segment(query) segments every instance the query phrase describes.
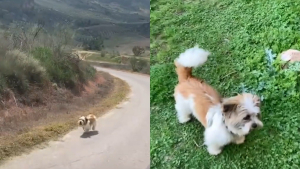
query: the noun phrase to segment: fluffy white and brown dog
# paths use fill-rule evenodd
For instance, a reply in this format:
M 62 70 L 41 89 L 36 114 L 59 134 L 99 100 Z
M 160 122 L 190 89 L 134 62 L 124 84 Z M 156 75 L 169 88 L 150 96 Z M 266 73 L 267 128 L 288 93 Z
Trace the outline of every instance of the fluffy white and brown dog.
M 83 128 L 84 132 L 87 132 L 91 130 L 91 129 L 94 130 L 95 130 L 96 124 L 96 116 L 92 114 L 87 115 L 89 116 L 81 116 L 78 121 L 78 125 Z
M 222 150 L 223 146 L 232 143 L 240 144 L 244 142 L 246 136 L 252 129 L 263 126 L 260 113 L 260 100 L 258 96 L 248 93 L 243 93 L 233 97 L 223 99 L 216 90 L 202 80 L 195 78 L 192 74 L 192 68 L 194 68 L 202 65 L 206 62 L 210 52 L 207 51 L 196 46 L 187 50 L 178 57 L 175 61 L 176 70 L 179 82 L 175 88 L 174 95 L 176 103 L 175 106 L 177 112 L 177 116 L 180 123 L 184 123 L 190 120 L 192 115 L 205 127 L 204 138 L 204 143 L 207 147 L 208 152 L 212 155 L 218 155 Z

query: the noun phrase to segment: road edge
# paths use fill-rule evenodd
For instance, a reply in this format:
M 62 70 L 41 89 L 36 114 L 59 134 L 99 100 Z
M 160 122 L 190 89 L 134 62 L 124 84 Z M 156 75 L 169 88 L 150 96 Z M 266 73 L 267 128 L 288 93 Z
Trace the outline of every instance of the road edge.
M 11 139 L 14 139 L 7 144 L 0 144 L 0 164 L 1 165 L 10 159 L 25 153 L 29 153 L 36 148 L 40 148 L 51 141 L 54 141 L 62 137 L 77 127 L 77 116 L 67 120 L 62 123 L 53 123 L 47 126 L 37 127 L 32 129 L 27 132 L 17 136 Z M 110 74 L 113 77 L 115 86 L 113 90 L 108 97 L 104 99 L 98 104 L 91 108 L 87 111 L 82 114 L 87 114 L 92 112 L 99 118 L 100 118 L 111 111 L 114 108 L 125 101 L 128 97 L 131 92 L 130 86 L 126 81 L 114 76 Z M 24 144 L 28 147 L 20 146 Z M 94 112 L 102 112 L 100 113 L 96 113 Z M 26 141 L 28 142 L 26 145 Z

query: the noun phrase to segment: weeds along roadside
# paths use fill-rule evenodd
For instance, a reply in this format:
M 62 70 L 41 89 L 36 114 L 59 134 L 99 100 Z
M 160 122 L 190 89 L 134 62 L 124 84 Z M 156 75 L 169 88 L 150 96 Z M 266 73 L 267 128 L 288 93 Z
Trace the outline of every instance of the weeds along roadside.
M 52 32 L 47 32 L 42 25 L 32 25 L 22 29 L 16 25 L 5 31 L 0 34 L 0 99 L 3 100 L 8 93 L 13 93 L 16 95 L 26 95 L 26 94 L 31 86 L 36 86 L 42 89 L 46 89 L 52 86 L 64 87 L 71 90 L 76 93 L 80 91 L 83 84 L 95 77 L 96 70 L 88 64 L 81 61 L 76 55 L 72 54 L 72 50 L 74 43 L 73 37 L 74 33 L 72 30 L 65 27 L 60 27 Z

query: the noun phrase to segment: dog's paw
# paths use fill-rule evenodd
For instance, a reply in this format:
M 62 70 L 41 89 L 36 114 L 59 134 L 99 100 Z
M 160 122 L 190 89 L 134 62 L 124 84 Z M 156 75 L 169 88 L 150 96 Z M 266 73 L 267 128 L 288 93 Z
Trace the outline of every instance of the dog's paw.
M 245 139 L 245 136 L 242 136 L 237 138 L 234 140 L 235 145 L 236 144 L 240 144 L 244 143 Z
M 207 149 L 210 155 L 217 155 L 221 153 L 222 149 L 217 147 L 208 147 Z
M 182 116 L 178 117 L 179 122 L 183 124 L 184 123 L 188 122 L 191 118 L 190 116 Z

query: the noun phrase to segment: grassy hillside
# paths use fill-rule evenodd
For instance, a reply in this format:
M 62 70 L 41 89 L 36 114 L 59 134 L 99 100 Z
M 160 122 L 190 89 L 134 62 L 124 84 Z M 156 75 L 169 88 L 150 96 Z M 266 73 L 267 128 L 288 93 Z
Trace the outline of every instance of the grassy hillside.
M 112 44 L 119 45 L 129 37 L 134 41 L 149 38 L 149 15 L 145 16 L 145 12 L 149 11 L 149 2 L 144 0 L 140 1 L 132 0 L 123 1 L 117 0 L 110 1 L 96 0 L 91 1 L 87 0 L 0 0 L 0 37 L 2 38 L 0 42 L 0 48 L 2 48 L 2 57 L 6 59 L 7 51 L 16 49 L 21 52 L 29 58 L 33 55 L 32 52 L 37 55 L 35 59 L 44 67 L 50 66 L 50 64 L 65 66 L 63 69 L 77 69 L 75 75 L 70 72 L 60 72 L 63 74 L 52 75 L 48 79 L 53 80 L 54 76 L 59 76 L 56 78 L 70 78 L 67 83 L 74 83 L 70 81 L 76 81 L 83 78 L 80 66 L 76 65 L 78 61 L 73 58 L 69 59 L 70 53 L 70 48 L 82 47 L 86 50 L 103 50 L 105 44 Z M 35 48 L 42 48 L 42 52 L 36 53 Z M 68 48 L 66 54 L 61 52 L 64 47 Z M 115 45 L 107 45 L 107 48 L 115 48 Z M 53 58 L 45 61 L 40 57 L 49 58 Z M 61 80 L 54 81 L 59 84 Z M 76 62 L 75 67 L 73 63 L 66 62 Z M 55 70 L 52 66 L 50 71 Z M 14 65 L 12 61 L 7 61 Z M 117 40 L 118 44 L 113 43 Z
M 87 19 L 93 19 L 111 22 L 114 23 L 124 23 L 128 22 L 143 23 L 149 21 L 149 5 L 149 1 L 143 0 L 142 1 L 130 0 L 123 1 L 117 0 L 110 1 L 104 0 L 96 0 L 92 1 L 84 0 L 59 0 L 55 1 L 55 0 L 51 1 L 45 0 L 35 0 L 36 3 L 47 8 L 51 8 L 57 11 L 65 14 L 71 16 Z
M 0 98 L 3 104 L 7 100 L 5 95 L 12 92 L 16 97 L 18 99 L 27 96 L 31 93 L 33 88 L 37 87 L 37 90 L 46 91 L 50 88 L 53 88 L 52 83 L 55 83 L 59 87 L 66 88 L 72 91 L 76 94 L 81 92 L 82 85 L 94 78 L 96 70 L 94 68 L 83 62 L 70 51 L 73 42 L 72 33 L 66 31 L 66 29 L 61 30 L 58 34 L 50 34 L 40 31 L 38 27 L 34 27 L 23 31 L 19 28 L 12 29 L 1 34 L 0 35 Z M 31 105 L 30 100 L 28 103 L 22 99 L 15 102 L 21 101 L 23 105 Z
M 283 64 L 280 60 L 278 54 L 290 48 L 300 49 L 300 2 L 295 0 L 288 0 L 284 1 L 278 0 L 244 1 L 240 0 L 208 1 L 151 0 L 151 7 L 151 80 L 151 168 L 164 169 L 184 168 L 188 169 L 201 168 L 218 169 L 247 168 L 298 168 L 300 164 L 299 126 L 300 122 L 299 106 L 299 73 L 300 67 L 294 64 L 294 69 L 281 69 Z M 195 75 L 202 78 L 217 89 L 224 96 L 232 96 L 241 91 L 251 92 L 259 95 L 263 98 L 262 111 L 262 119 L 264 123 L 264 128 L 253 132 L 246 139 L 245 143 L 241 145 L 230 145 L 225 147 L 223 153 L 216 157 L 210 156 L 204 146 L 197 147 L 203 143 L 203 128 L 196 119 L 184 125 L 179 124 L 174 106 L 173 89 L 177 82 L 177 78 L 174 69 L 173 60 L 187 48 L 193 47 L 196 43 L 213 53 L 205 66 L 194 70 Z
M 145 1 L 137 1 L 133 0 L 123 1 L 116 0 L 112 1 L 100 1 L 96 0 L 92 1 L 82 0 L 23 0 L 0 0 L 0 29 L 8 29 L 10 24 L 15 23 L 21 25 L 25 23 L 41 24 L 50 31 L 54 29 L 59 25 L 67 25 L 76 31 L 76 36 L 83 37 L 87 39 L 95 37 L 100 37 L 104 40 L 114 39 L 117 37 L 127 37 L 136 36 L 149 37 L 150 32 L 149 27 L 149 2 Z M 78 41 L 83 42 L 83 39 Z

